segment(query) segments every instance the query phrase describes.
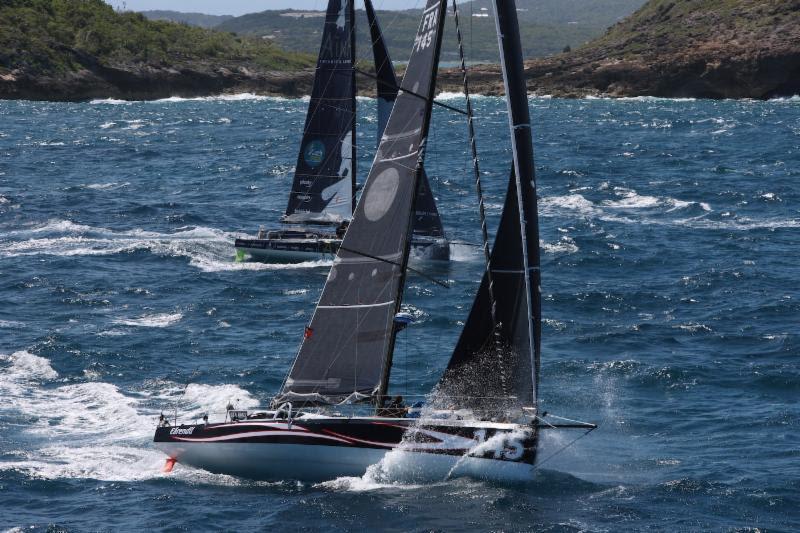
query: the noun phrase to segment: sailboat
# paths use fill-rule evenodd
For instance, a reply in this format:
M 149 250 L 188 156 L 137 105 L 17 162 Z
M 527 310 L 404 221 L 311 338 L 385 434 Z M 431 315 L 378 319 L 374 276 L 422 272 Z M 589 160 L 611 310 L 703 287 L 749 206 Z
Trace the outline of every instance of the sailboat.
M 420 185 L 447 4 L 445 0 L 428 0 L 402 84 L 351 224 L 338 251 L 321 296 L 290 371 L 267 411 L 229 409 L 223 422 L 179 425 L 162 418 L 153 440 L 166 454 L 169 469 L 177 462 L 216 472 L 264 480 L 293 479 L 313 481 L 361 475 L 391 454 L 434 480 L 463 475 L 506 480 L 531 480 L 537 465 L 539 439 L 543 431 L 594 430 L 593 424 L 558 418 L 540 411 L 538 401 L 541 320 L 537 206 L 530 121 L 515 4 L 512 0 L 494 0 L 508 111 L 513 158 L 502 217 L 486 267 L 476 298 L 445 372 L 428 401 L 413 417 L 398 402 L 387 403 L 395 340 L 401 325 L 398 319 L 410 249 L 415 192 Z
M 281 262 L 296 262 L 332 258 L 340 245 L 356 204 L 356 79 L 355 0 L 329 0 L 320 51 L 292 188 L 286 210 L 282 220 L 283 228 L 270 231 L 260 230 L 257 238 L 238 238 L 234 244 L 239 261 L 248 256 L 257 260 Z M 449 260 L 449 247 L 427 176 L 423 176 L 418 194 L 412 243 L 414 256 L 426 260 Z M 371 0 L 365 0 L 374 56 L 378 97 L 378 139 L 380 139 L 397 95 L 398 85 L 393 66 Z

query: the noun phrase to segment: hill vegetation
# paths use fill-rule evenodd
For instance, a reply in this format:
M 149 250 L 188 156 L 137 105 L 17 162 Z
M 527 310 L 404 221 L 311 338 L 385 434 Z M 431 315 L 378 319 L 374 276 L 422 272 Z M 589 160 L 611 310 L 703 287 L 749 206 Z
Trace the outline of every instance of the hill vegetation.
M 225 21 L 235 17 L 228 15 L 209 15 L 201 13 L 170 11 L 172 10 L 151 10 L 139 12 L 148 19 L 182 23 L 209 29 L 211 29 Z
M 195 61 L 246 60 L 264 68 L 285 69 L 297 68 L 309 65 L 309 58 L 296 54 L 286 53 L 270 43 L 255 39 L 249 39 L 187 25 L 149 20 L 140 14 L 131 12 L 118 13 L 101 0 L 4 0 L 0 6 L 0 68 L 10 70 L 23 68 L 35 73 L 54 73 L 79 70 L 83 65 L 80 58 L 88 56 L 101 64 L 110 65 L 143 63 L 148 64 L 167 64 L 173 67 Z
M 519 0 L 517 4 L 520 11 L 522 39 L 525 57 L 541 57 L 560 52 L 567 46 L 576 47 L 602 34 L 608 27 L 631 13 L 646 0 Z M 318 50 L 320 35 L 324 12 L 280 10 L 249 14 L 229 19 L 215 27 L 221 30 L 261 37 L 274 42 L 287 50 L 316 54 Z M 460 7 L 466 52 L 471 62 L 498 62 L 497 41 L 491 3 L 486 0 L 475 0 Z M 421 10 L 377 11 L 392 58 L 399 61 L 407 60 L 420 19 Z M 445 41 L 442 57 L 445 62 L 457 59 L 454 24 L 451 17 L 446 26 Z M 357 10 L 358 43 L 369 43 L 367 21 L 363 10 Z M 359 57 L 370 57 L 370 50 L 359 50 Z

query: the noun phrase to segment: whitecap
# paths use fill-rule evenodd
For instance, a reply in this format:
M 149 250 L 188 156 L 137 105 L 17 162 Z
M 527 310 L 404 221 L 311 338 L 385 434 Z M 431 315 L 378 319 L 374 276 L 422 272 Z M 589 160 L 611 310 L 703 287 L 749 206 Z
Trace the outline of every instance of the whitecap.
M 563 236 L 557 243 L 545 243 L 544 241 L 540 241 L 540 247 L 547 253 L 561 253 L 570 254 L 578 252 L 579 248 L 575 243 L 573 239 L 567 236 Z
M 110 98 L 105 99 L 95 99 L 90 101 L 89 104 L 94 105 L 99 105 L 103 104 L 110 105 L 122 105 L 134 103 L 132 101 L 116 99 Z
M 16 470 L 32 477 L 48 479 L 95 479 L 109 481 L 137 481 L 168 476 L 193 482 L 230 485 L 244 483 L 234 478 L 212 474 L 181 465 L 170 474 L 161 473 L 164 455 L 152 447 L 152 437 L 159 414 L 165 408 L 177 406 L 186 418 L 197 419 L 207 412 L 223 412 L 229 401 L 243 408 L 255 407 L 257 403 L 246 391 L 234 385 L 209 385 L 191 384 L 187 386 L 172 382 L 151 383 L 143 392 L 125 394 L 112 384 L 94 381 L 43 389 L 31 378 L 30 368 L 39 369 L 33 373 L 50 379 L 56 375 L 45 359 L 22 352 L 11 355 L 15 362 L 11 372 L 0 373 L 0 387 L 4 400 L 0 409 L 12 409 L 27 421 L 20 431 L 41 437 L 39 448 L 35 441 L 19 450 L 6 450 L 7 458 L 0 463 L 0 470 Z
M 0 361 L 8 362 L 10 366 L 4 369 L 2 379 L 0 379 L 0 391 L 8 383 L 20 381 L 29 381 L 52 380 L 58 378 L 58 374 L 52 367 L 47 359 L 43 357 L 37 356 L 26 351 L 18 351 L 8 355 L 0 355 Z
M 284 296 L 285 295 L 302 295 L 308 293 L 309 290 L 306 288 L 302 288 L 304 289 L 288 289 L 283 291 Z
M 584 215 L 594 215 L 599 212 L 594 203 L 587 199 L 582 194 L 570 194 L 561 196 L 543 197 L 540 202 L 540 206 L 544 215 L 552 215 L 566 209 L 566 210 L 575 211 Z
M 617 194 L 621 195 L 621 199 L 617 200 L 607 200 L 603 202 L 604 206 L 613 208 L 628 209 L 648 208 L 657 206 L 663 202 L 655 196 L 639 195 L 636 191 L 630 190 L 626 190 Z
M 177 313 L 166 313 L 146 315 L 136 318 L 130 318 L 126 319 L 122 318 L 114 319 L 113 322 L 120 325 L 136 327 L 157 327 L 162 328 L 170 326 L 178 322 L 183 318 L 183 314 L 179 312 Z
M 107 183 L 98 183 L 88 184 L 83 187 L 94 190 L 114 190 L 126 187 L 130 185 L 130 182 L 125 182 L 121 183 L 117 182 L 111 182 Z

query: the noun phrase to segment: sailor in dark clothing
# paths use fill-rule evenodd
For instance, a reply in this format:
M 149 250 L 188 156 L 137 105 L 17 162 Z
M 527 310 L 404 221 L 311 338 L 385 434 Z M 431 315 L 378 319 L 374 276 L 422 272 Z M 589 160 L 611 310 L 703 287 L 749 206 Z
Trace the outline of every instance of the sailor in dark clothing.
M 409 409 L 404 405 L 402 396 L 398 395 L 391 400 L 386 406 L 379 410 L 378 416 L 394 418 L 402 418 L 406 416 Z
M 336 230 L 336 234 L 339 239 L 344 238 L 344 236 L 346 232 L 349 225 L 349 221 L 347 220 L 343 220 L 339 225 Z

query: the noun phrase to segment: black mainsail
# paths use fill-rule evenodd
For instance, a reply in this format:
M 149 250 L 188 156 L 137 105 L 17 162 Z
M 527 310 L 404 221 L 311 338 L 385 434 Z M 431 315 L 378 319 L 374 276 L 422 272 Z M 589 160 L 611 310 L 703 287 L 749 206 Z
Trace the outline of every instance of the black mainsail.
M 529 111 L 515 2 L 511 0 L 495 0 L 494 4 L 512 143 L 513 161 L 504 207 L 488 266 L 493 282 L 493 291 L 489 291 L 489 276 L 485 273 L 472 308 L 443 378 L 444 390 L 449 391 L 457 383 L 454 393 L 468 397 L 515 397 L 517 406 L 536 405 L 540 356 L 541 302 L 538 215 L 533 159 L 533 150 Z
M 355 17 L 354 0 L 329 0 L 321 46 L 293 184 L 284 218 L 284 222 L 336 223 L 350 219 L 355 203 L 355 128 L 356 120 L 355 97 L 355 38 L 354 25 Z
M 393 65 L 374 10 L 371 0 L 365 0 L 365 9 L 370 30 L 377 82 L 378 143 L 382 136 L 398 94 L 398 83 Z M 413 228 L 414 236 L 441 239 L 445 237 L 444 229 L 428 177 L 423 168 L 417 195 Z
M 340 247 L 298 354 L 276 401 L 290 400 L 305 403 L 334 403 L 372 399 L 380 401 L 388 384 L 395 337 L 394 318 L 400 307 L 410 244 L 412 216 L 430 121 L 446 6 L 446 0 L 428 0 L 401 87 L 350 226 Z

